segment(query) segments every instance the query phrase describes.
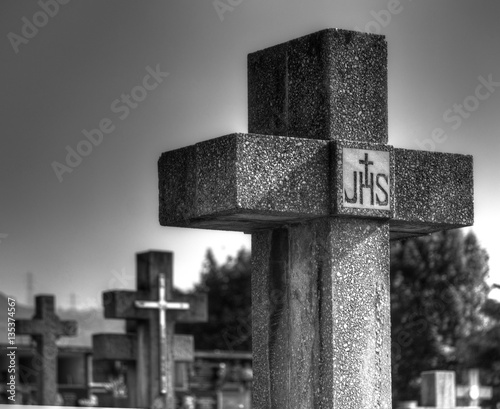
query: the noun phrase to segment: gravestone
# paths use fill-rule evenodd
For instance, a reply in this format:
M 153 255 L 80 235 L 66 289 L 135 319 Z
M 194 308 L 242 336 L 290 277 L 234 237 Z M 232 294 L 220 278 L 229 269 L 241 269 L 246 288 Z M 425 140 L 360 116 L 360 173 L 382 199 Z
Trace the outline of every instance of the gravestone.
M 480 373 L 479 369 L 468 369 L 467 372 L 467 378 L 468 382 L 467 385 L 456 385 L 457 397 L 466 400 L 469 406 L 479 406 L 480 400 L 485 399 L 491 399 L 493 396 L 493 387 L 482 386 L 480 383 Z
M 253 408 L 391 408 L 389 256 L 389 240 L 428 234 L 436 231 L 471 225 L 473 221 L 472 156 L 398 149 L 388 145 L 387 82 L 387 45 L 384 36 L 335 29 L 328 29 L 250 54 L 248 58 L 248 102 L 249 134 L 232 134 L 162 154 L 158 164 L 160 225 L 238 231 L 252 233 L 252 309 L 254 372 Z
M 108 351 L 106 355 L 136 356 L 136 400 L 138 406 L 149 407 L 153 405 L 170 409 L 174 407 L 174 391 L 172 375 L 174 370 L 174 327 L 176 322 L 194 323 L 207 321 L 207 302 L 206 295 L 181 295 L 174 298 L 172 288 L 173 276 L 172 265 L 174 255 L 170 252 L 151 251 L 137 255 L 137 291 L 111 291 L 103 293 L 104 314 L 106 318 L 127 319 L 127 328 L 134 327 L 135 334 L 120 335 L 122 342 L 119 349 L 111 351 L 115 345 L 100 346 Z M 184 346 L 184 354 L 190 354 L 190 348 Z
M 36 362 L 39 366 L 39 370 L 37 376 L 37 400 L 39 405 L 56 405 L 58 400 L 57 393 L 57 365 L 58 347 L 56 342 L 60 336 L 77 336 L 77 321 L 61 321 L 55 312 L 55 297 L 50 295 L 39 295 L 35 297 L 35 314 L 31 320 L 16 320 L 16 331 L 17 335 L 30 335 L 36 343 L 36 351 L 37 357 Z
M 480 409 L 480 406 L 456 406 L 456 395 L 455 371 L 427 371 L 422 373 L 421 398 L 421 405 L 417 408 L 422 409 L 438 408 L 441 409 Z

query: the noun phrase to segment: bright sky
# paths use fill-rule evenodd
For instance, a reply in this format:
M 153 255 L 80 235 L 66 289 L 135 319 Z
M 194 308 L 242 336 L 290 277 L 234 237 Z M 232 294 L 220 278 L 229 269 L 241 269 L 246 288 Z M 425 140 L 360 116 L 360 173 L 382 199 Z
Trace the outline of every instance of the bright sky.
M 475 232 L 490 255 L 491 277 L 500 283 L 500 255 L 498 249 L 499 216 L 500 88 L 500 2 L 496 0 L 387 1 L 311 0 L 167 0 L 60 0 L 59 10 L 52 6 L 44 13 L 42 4 L 53 4 L 53 0 L 2 0 L 0 7 L 0 46 L 2 82 L 0 97 L 2 128 L 0 147 L 0 291 L 26 302 L 26 274 L 33 271 L 35 293 L 55 293 L 59 304 L 68 307 L 71 293 L 76 293 L 77 303 L 97 305 L 103 290 L 135 287 L 135 253 L 151 249 L 168 250 L 175 252 L 175 285 L 187 289 L 197 281 L 206 249 L 212 247 L 221 262 L 240 248 L 250 246 L 250 237 L 243 234 L 159 227 L 157 211 L 157 158 L 163 152 L 229 133 L 247 131 L 246 57 L 248 53 L 325 28 L 335 27 L 386 34 L 389 48 L 389 144 L 410 149 L 434 149 L 428 142 L 437 127 L 447 135 L 434 148 L 439 151 L 474 154 L 475 164 Z M 84 139 L 83 130 L 90 131 L 100 125 L 109 132 L 75 168 L 57 177 L 52 162 L 66 163 L 67 146 L 73 149 Z M 157 87 L 137 96 L 140 100 L 132 109 L 120 98 L 142 82 L 149 69 L 160 71 Z M 476 90 L 483 81 L 491 84 L 480 88 L 478 97 Z M 29 29 L 33 20 L 41 27 Z

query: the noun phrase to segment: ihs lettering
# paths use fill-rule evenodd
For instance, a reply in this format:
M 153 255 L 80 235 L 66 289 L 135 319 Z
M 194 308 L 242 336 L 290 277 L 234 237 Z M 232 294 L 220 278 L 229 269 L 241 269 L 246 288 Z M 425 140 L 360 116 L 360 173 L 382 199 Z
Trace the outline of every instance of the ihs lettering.
M 345 189 L 344 192 L 344 198 L 346 203 L 364 205 L 364 189 L 369 189 L 370 197 L 369 205 L 376 206 L 387 206 L 389 198 L 388 191 L 385 189 L 388 187 L 389 181 L 388 175 L 384 173 L 377 173 L 375 176 L 373 172 L 369 172 L 369 166 L 374 164 L 374 162 L 368 160 L 368 153 L 364 153 L 364 159 L 359 159 L 359 164 L 364 165 L 364 171 L 353 171 L 353 191 L 351 197 Z M 359 179 L 359 192 L 358 189 L 358 177 Z

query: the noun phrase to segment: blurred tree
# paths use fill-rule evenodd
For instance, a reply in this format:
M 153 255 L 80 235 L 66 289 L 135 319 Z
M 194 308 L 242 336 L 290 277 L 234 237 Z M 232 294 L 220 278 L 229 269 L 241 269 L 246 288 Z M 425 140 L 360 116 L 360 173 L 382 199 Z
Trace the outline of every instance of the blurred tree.
M 459 352 L 464 359 L 468 367 L 480 368 L 483 381 L 486 384 L 494 387 L 493 399 L 491 404 L 500 403 L 500 302 L 494 299 L 488 299 L 484 305 L 482 311 L 488 319 L 487 329 L 473 333 L 459 344 Z M 494 284 L 491 289 L 500 288 L 499 284 Z
M 459 343 L 485 327 L 486 321 L 481 311 L 487 297 L 488 287 L 485 281 L 488 271 L 488 255 L 479 245 L 475 235 L 470 231 L 465 237 L 461 230 L 452 230 L 444 232 L 436 233 L 426 237 L 409 239 L 391 243 L 391 299 L 393 396 L 394 402 L 401 400 L 415 400 L 419 395 L 419 379 L 421 371 L 435 369 L 459 369 L 466 364 L 466 357 L 460 354 L 457 348 Z
M 183 324 L 177 324 L 176 331 L 180 333 L 191 334 L 195 335 L 195 349 L 200 350 L 230 350 L 251 351 L 251 273 L 250 252 L 243 249 L 239 251 L 235 258 L 229 258 L 223 265 L 219 266 L 216 261 L 211 250 L 209 248 L 202 269 L 201 282 L 195 287 L 195 291 L 208 292 L 208 303 L 209 319 L 207 323 L 193 325 Z

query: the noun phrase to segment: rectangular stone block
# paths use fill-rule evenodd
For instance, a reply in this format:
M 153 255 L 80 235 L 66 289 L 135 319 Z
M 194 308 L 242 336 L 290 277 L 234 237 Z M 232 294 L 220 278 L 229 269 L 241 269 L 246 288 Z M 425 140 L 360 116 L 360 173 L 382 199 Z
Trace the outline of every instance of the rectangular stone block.
M 421 398 L 421 405 L 425 407 L 446 408 L 456 408 L 455 372 L 451 371 L 428 371 L 422 373 Z
M 464 155 L 400 149 L 395 149 L 395 190 L 396 196 L 394 217 L 391 221 L 391 230 L 393 238 L 425 234 L 447 229 L 473 225 L 474 206 L 473 189 L 473 158 L 469 155 Z
M 344 139 L 380 143 L 386 143 L 388 138 L 387 85 L 387 44 L 383 36 L 336 29 L 327 29 L 253 53 L 248 55 L 248 86 L 249 132 L 253 133 L 329 140 Z
M 329 202 L 328 174 L 329 170 L 329 142 L 277 136 L 268 137 L 250 134 L 232 134 L 175 151 L 163 153 L 159 161 L 160 225 L 243 231 L 269 227 L 289 221 L 296 222 L 322 214 L 328 214 Z M 179 174 L 176 162 L 189 163 L 184 169 L 188 174 Z
M 174 361 L 179 362 L 194 362 L 194 337 L 190 335 L 186 335 L 174 334 L 174 349 L 173 353 L 174 355 Z
M 93 360 L 110 360 L 133 361 L 137 359 L 137 334 L 109 334 L 94 334 L 92 340 Z M 190 335 L 186 335 L 174 334 L 173 351 L 174 361 L 183 362 L 194 362 L 194 338 Z
M 189 323 L 193 323 L 208 322 L 208 299 L 207 294 L 183 294 L 175 297 L 175 302 L 184 302 L 189 304 L 189 309 L 183 310 L 167 311 L 167 320 L 171 319 L 176 322 Z M 170 317 L 171 313 L 176 315 L 174 317 Z
M 158 297 L 159 284 L 158 280 L 160 272 L 164 276 L 167 288 L 166 291 L 170 295 L 169 288 L 171 289 L 173 278 L 173 258 L 174 256 L 172 252 L 158 251 L 147 251 L 149 252 L 137 253 L 136 256 L 137 276 L 136 280 L 138 293 L 139 292 L 146 294 L 152 294 L 153 297 Z M 147 299 L 144 294 L 141 298 L 137 298 L 137 300 Z M 158 298 L 153 298 L 154 300 Z

